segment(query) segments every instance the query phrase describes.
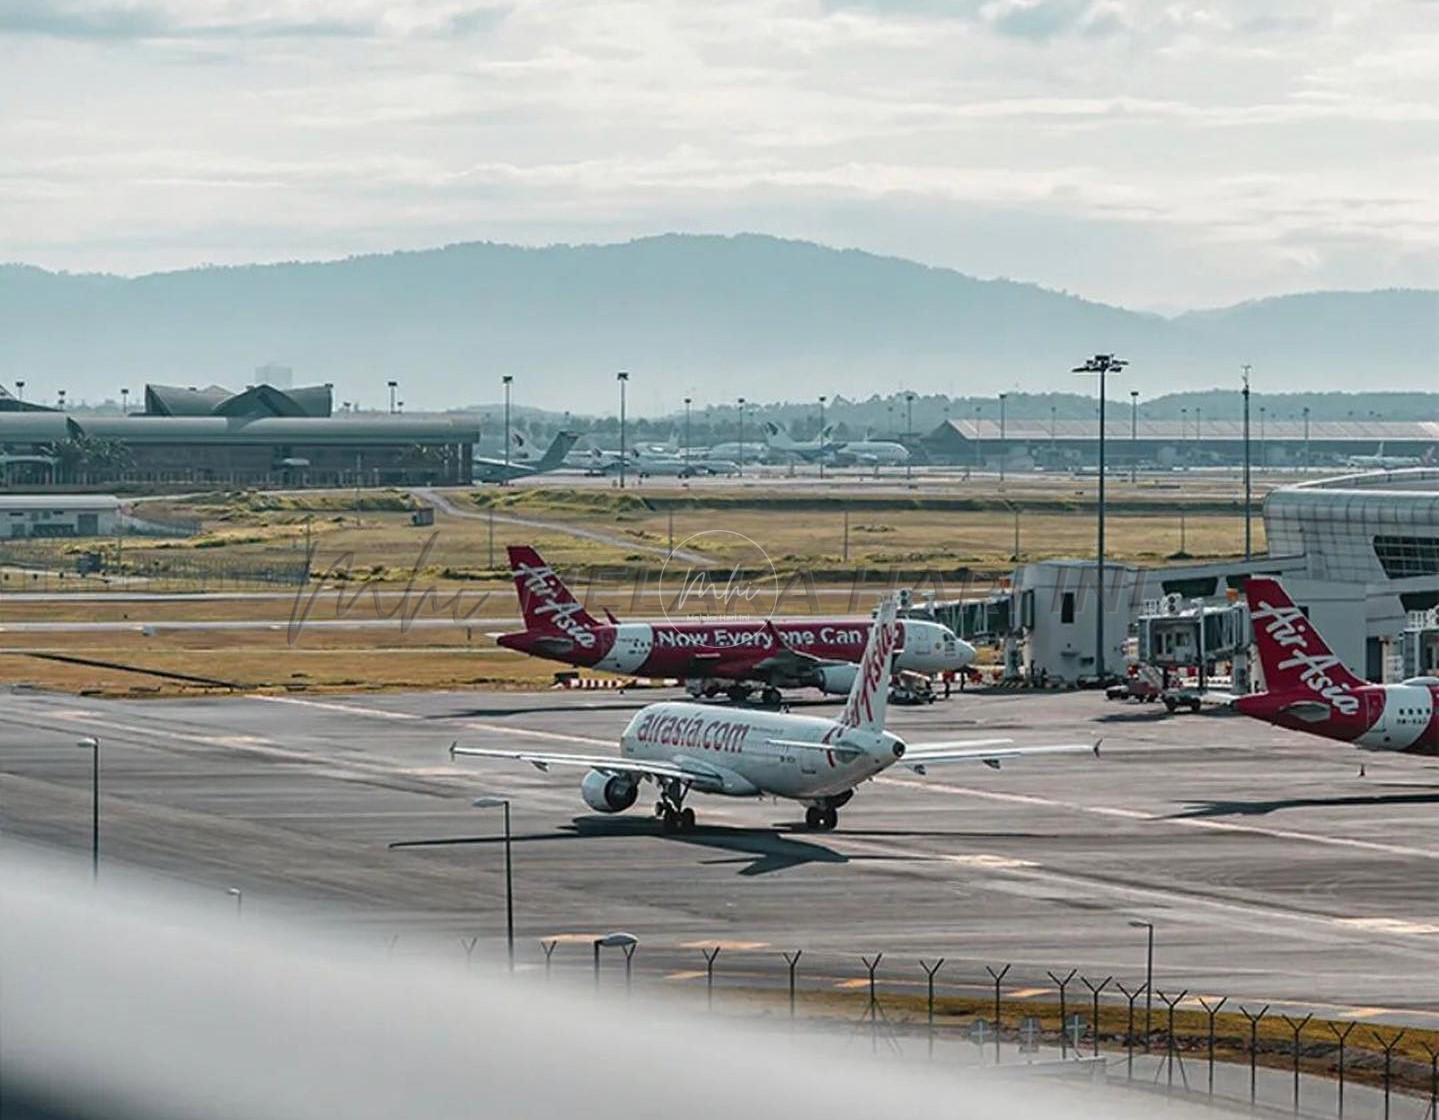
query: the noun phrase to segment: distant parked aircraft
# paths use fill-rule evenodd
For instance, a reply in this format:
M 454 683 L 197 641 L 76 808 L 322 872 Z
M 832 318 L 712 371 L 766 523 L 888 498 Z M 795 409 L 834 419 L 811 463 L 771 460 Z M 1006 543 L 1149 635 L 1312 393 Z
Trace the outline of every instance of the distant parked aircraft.
M 556 436 L 542 457 L 538 461 L 505 463 L 503 459 L 477 457 L 473 460 L 475 482 L 502 484 L 532 475 L 548 473 L 562 466 L 566 456 L 578 438 L 577 433 L 561 431 Z
M 1384 441 L 1378 444 L 1376 454 L 1371 456 L 1365 455 L 1347 456 L 1344 462 L 1347 467 L 1359 469 L 1390 469 L 1433 465 L 1435 456 L 1435 448 L 1431 446 L 1422 457 L 1388 455 L 1384 454 Z

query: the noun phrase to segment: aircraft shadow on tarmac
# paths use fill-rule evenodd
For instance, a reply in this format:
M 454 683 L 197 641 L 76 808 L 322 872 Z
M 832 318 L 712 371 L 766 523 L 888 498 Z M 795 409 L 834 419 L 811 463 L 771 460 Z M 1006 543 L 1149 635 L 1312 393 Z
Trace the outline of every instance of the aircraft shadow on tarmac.
M 1170 814 L 1170 819 L 1263 815 L 1287 809 L 1361 807 L 1439 804 L 1439 787 L 1431 787 L 1428 792 L 1354 794 L 1331 797 L 1314 797 L 1248 801 L 1232 800 L 1199 802 L 1180 812 Z M 1411 790 L 1415 787 L 1402 787 Z
M 657 821 L 641 818 L 576 817 L 571 823 L 552 832 L 512 836 L 514 845 L 607 837 L 648 837 L 731 853 L 731 857 L 703 860 L 707 865 L 739 864 L 741 876 L 758 876 L 809 864 L 844 864 L 854 862 L 906 862 L 927 857 L 874 855 L 848 856 L 811 840 L 800 840 L 785 834 L 787 829 L 799 825 L 756 828 L 699 827 L 689 833 L 662 833 Z M 389 844 L 392 849 L 426 847 L 504 844 L 503 835 L 398 841 Z M 882 833 L 860 832 L 852 835 L 873 836 Z

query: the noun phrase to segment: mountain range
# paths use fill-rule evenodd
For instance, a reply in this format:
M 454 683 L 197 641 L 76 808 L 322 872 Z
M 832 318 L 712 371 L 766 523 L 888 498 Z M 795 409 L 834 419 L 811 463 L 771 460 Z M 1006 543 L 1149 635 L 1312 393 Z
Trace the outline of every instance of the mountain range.
M 26 379 L 29 399 L 103 399 L 146 382 L 243 386 L 267 360 L 294 367 L 296 383 L 335 382 L 337 395 L 381 406 L 386 379 L 399 379 L 412 410 L 497 399 L 499 374 L 514 373 L 517 398 L 551 409 L 613 410 L 616 369 L 631 370 L 631 407 L 637 412 L 670 411 L 688 393 L 698 401 L 809 399 L 822 392 L 858 396 L 904 388 L 966 396 L 1013 388 L 1034 392 L 1081 389 L 1068 369 L 1093 352 L 1116 352 L 1133 362 L 1115 396 L 1134 386 L 1147 396 L 1237 382 L 1239 365 L 1252 363 L 1256 388 L 1274 390 L 1431 389 L 1439 368 L 1439 291 L 1308 292 L 1166 317 L 1102 304 L 1027 283 L 984 279 L 891 257 L 763 236 L 665 235 L 616 244 L 529 248 L 483 242 L 338 260 L 191 269 L 133 277 L 50 272 L 27 265 L 0 265 L 0 380 Z

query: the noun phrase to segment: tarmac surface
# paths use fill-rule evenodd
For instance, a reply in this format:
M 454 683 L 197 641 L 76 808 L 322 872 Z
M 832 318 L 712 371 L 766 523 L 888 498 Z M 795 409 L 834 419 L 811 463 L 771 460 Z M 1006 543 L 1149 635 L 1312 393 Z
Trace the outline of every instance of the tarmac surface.
M 525 765 L 447 757 L 450 742 L 607 753 L 634 709 L 666 693 L 426 693 L 112 701 L 17 690 L 0 694 L 0 846 L 30 842 L 89 854 L 91 757 L 76 740 L 100 737 L 102 862 L 122 861 L 215 889 L 217 906 L 235 906 L 241 890 L 245 912 L 298 913 L 411 948 L 479 937 L 483 948 L 502 951 L 506 905 L 500 811 L 470 807 L 476 795 L 511 797 L 518 958 L 528 966 L 543 962 L 539 939 L 560 938 L 555 967 L 588 968 L 592 936 L 618 928 L 641 938 L 635 969 L 703 986 L 702 947 L 720 944 L 725 982 L 784 986 L 784 950 L 804 949 L 806 978 L 852 987 L 864 973 L 858 954 L 885 952 L 881 983 L 923 989 L 916 958 L 945 956 L 946 990 L 984 989 L 987 965 L 1013 964 L 1004 990 L 1013 997 L 1052 992 L 1047 969 L 1142 984 L 1146 931 L 1131 922 L 1155 924 L 1155 989 L 1362 1020 L 1439 1027 L 1439 979 L 1431 965 L 1439 936 L 1439 760 L 1364 753 L 1220 712 L 1171 717 L 1152 706 L 1123 706 L 1093 694 L 959 693 L 930 707 L 892 709 L 890 727 L 912 742 L 1003 735 L 1025 744 L 1105 738 L 1101 757 L 1062 754 L 1005 764 L 936 767 L 927 778 L 899 770 L 859 789 L 833 833 L 805 833 L 796 804 L 694 797 L 701 826 L 693 835 L 661 835 L 646 799 L 621 816 L 593 814 L 578 797 L 578 771 L 543 773 Z

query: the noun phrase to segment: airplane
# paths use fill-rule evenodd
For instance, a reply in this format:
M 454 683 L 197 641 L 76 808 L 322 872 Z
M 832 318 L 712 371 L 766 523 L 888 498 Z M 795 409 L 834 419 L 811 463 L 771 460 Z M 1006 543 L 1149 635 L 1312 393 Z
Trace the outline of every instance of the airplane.
M 807 829 L 830 831 L 838 824 L 838 810 L 853 798 L 856 787 L 898 764 L 922 776 L 935 765 L 980 762 L 997 769 L 1004 760 L 1037 754 L 1087 751 L 1099 755 L 1099 743 L 1015 747 L 1010 739 L 982 739 L 910 744 L 885 729 L 889 684 L 900 636 L 894 597 L 887 597 L 879 607 L 841 715 L 835 719 L 750 709 L 734 710 L 686 701 L 661 701 L 640 709 L 621 734 L 619 757 L 522 750 L 502 750 L 451 745 L 450 754 L 521 761 L 547 772 L 552 765 L 585 768 L 579 794 L 592 810 L 605 814 L 622 812 L 637 803 L 641 782 L 652 781 L 660 790 L 655 812 L 665 832 L 694 830 L 695 813 L 683 803 L 690 792 L 749 798 L 780 797 L 804 803 Z
M 764 425 L 766 446 L 785 455 L 798 457 L 807 461 L 814 461 L 829 455 L 843 445 L 829 438 L 834 427 L 826 426 L 816 439 L 807 441 L 795 441 L 787 432 L 774 422 L 766 421 Z
M 717 459 L 694 459 L 687 461 L 682 454 L 664 453 L 637 449 L 627 451 L 625 458 L 625 472 L 640 478 L 655 477 L 674 477 L 685 478 L 701 475 L 738 474 L 740 469 L 736 463 Z M 587 472 L 598 475 L 618 474 L 620 470 L 619 454 L 594 451 Z
M 798 444 L 773 422 L 766 422 L 768 447 L 785 454 L 794 454 L 809 460 L 822 460 L 839 464 L 875 466 L 904 464 L 911 455 L 905 446 L 897 442 L 866 439 L 858 441 L 835 441 L 827 438 Z M 832 429 L 826 428 L 824 436 Z
M 533 547 L 510 545 L 507 550 L 526 630 L 495 636 L 499 646 L 568 665 L 619 673 L 683 679 L 692 695 L 715 695 L 723 689 L 736 703 L 748 697 L 756 681 L 762 684 L 762 702 L 778 705 L 782 687 L 814 687 L 831 696 L 849 692 L 871 627 L 869 620 L 819 619 L 774 621 L 769 619 L 622 623 L 608 612 L 606 624 L 594 619 Z M 906 619 L 899 625 L 898 669 L 927 674 L 962 671 L 975 657 L 975 649 L 938 622 Z
M 504 484 L 517 479 L 553 471 L 563 466 L 566 456 L 578 437 L 574 432 L 560 431 L 556 436 L 542 457 L 532 462 L 515 462 L 505 463 L 503 459 L 480 457 L 473 458 L 475 482 Z
M 1431 446 L 1423 456 L 1407 456 L 1385 455 L 1384 450 L 1384 441 L 1378 444 L 1375 456 L 1359 455 L 1345 457 L 1344 463 L 1346 467 L 1362 469 L 1390 469 L 1433 465 L 1435 458 L 1435 448 Z
M 1276 579 L 1252 576 L 1245 585 L 1255 640 L 1267 691 L 1239 696 L 1233 703 L 1242 714 L 1285 728 L 1351 743 L 1365 750 L 1434 753 L 1439 750 L 1439 677 L 1422 675 L 1397 684 L 1373 684 L 1358 677 L 1345 666 Z

